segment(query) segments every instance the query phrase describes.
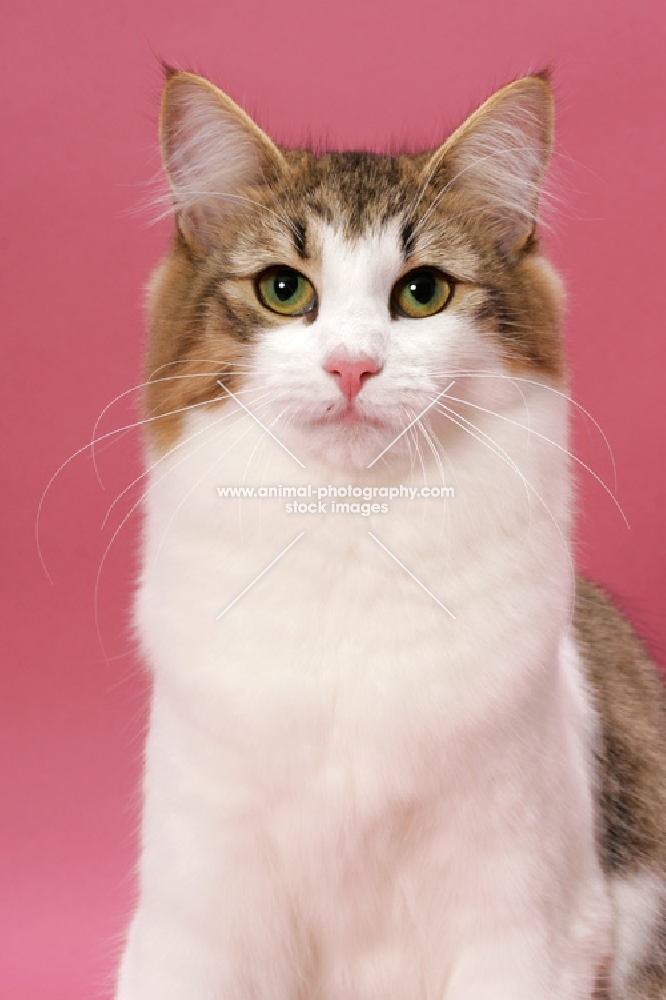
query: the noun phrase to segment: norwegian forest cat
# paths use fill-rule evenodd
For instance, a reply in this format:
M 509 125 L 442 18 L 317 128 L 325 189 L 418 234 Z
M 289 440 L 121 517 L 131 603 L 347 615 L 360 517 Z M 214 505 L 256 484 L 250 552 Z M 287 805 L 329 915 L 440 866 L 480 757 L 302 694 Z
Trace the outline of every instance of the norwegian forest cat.
M 666 706 L 660 676 L 631 629 L 600 590 L 574 575 L 570 554 L 572 506 L 567 387 L 560 335 L 561 285 L 541 251 L 535 219 L 552 140 L 552 98 L 546 75 L 526 76 L 496 93 L 437 149 L 412 156 L 279 149 L 227 96 L 196 75 L 168 71 L 159 134 L 176 219 L 172 246 L 150 282 L 146 404 L 149 480 L 136 623 L 154 684 L 146 756 L 139 900 L 120 969 L 117 1000 L 547 1000 L 665 997 Z M 255 497 L 225 497 L 219 485 L 238 487 Z

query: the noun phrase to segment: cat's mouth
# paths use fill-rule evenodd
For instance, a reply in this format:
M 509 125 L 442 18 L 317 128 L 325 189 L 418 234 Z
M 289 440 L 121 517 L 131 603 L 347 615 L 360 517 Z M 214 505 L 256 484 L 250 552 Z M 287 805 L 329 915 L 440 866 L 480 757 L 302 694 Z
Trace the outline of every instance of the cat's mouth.
M 360 407 L 354 401 L 340 400 L 327 403 L 321 402 L 317 407 L 301 413 L 291 426 L 299 435 L 298 446 L 303 448 L 303 455 L 307 452 L 334 469 L 365 469 L 395 434 L 390 418 L 390 413 L 385 414 L 383 407 L 368 406 Z
M 370 427 L 378 429 L 382 429 L 387 426 L 385 421 L 362 412 L 352 402 L 342 406 L 331 405 L 322 416 L 312 420 L 312 426 Z

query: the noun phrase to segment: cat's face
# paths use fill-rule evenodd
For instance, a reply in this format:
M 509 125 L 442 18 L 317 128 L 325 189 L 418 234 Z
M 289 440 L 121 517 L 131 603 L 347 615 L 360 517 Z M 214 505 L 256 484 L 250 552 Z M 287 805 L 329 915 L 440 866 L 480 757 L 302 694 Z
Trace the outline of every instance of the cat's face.
M 205 81 L 187 74 L 174 74 L 166 85 L 162 120 L 162 145 L 176 210 L 177 228 L 172 250 L 156 274 L 151 291 L 147 416 L 165 415 L 152 423 L 154 442 L 162 449 L 178 436 L 184 407 L 229 404 L 231 392 L 295 451 L 337 468 L 365 468 L 395 437 L 416 421 L 425 435 L 445 436 L 456 431 L 456 406 L 441 395 L 455 379 L 455 397 L 491 402 L 496 409 L 512 393 L 504 376 L 527 372 L 552 382 L 562 379 L 562 362 L 558 326 L 559 286 L 539 252 L 534 226 L 539 188 L 550 150 L 551 108 L 549 88 L 541 77 L 530 77 L 500 91 L 434 153 L 393 157 L 352 153 L 315 155 L 305 151 L 280 151 L 231 101 Z

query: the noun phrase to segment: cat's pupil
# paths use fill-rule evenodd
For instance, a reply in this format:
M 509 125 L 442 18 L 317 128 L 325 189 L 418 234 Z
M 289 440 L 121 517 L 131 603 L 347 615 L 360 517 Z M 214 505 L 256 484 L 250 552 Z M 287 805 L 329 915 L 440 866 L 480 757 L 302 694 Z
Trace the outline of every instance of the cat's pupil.
M 282 302 L 286 302 L 296 294 L 298 288 L 299 280 L 298 275 L 288 272 L 280 272 L 274 279 L 273 286 L 276 297 Z
M 421 305 L 426 305 L 431 301 L 435 294 L 436 289 L 435 280 L 432 275 L 426 273 L 417 276 L 410 281 L 408 287 L 412 298 Z

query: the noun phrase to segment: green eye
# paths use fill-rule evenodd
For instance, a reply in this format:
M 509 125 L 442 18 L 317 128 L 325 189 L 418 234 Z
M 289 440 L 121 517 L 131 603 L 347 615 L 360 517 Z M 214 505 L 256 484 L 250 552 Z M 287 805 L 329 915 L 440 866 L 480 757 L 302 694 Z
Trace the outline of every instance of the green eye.
M 259 299 L 264 306 L 275 313 L 286 316 L 299 316 L 310 312 L 316 304 L 316 294 L 313 286 L 306 277 L 290 267 L 284 266 L 275 266 L 260 274 L 256 282 L 256 291 Z
M 423 267 L 414 270 L 405 275 L 394 287 L 391 298 L 392 307 L 397 314 L 411 318 L 424 318 L 435 314 L 444 309 L 450 300 L 453 293 L 453 283 L 440 272 L 433 268 Z

